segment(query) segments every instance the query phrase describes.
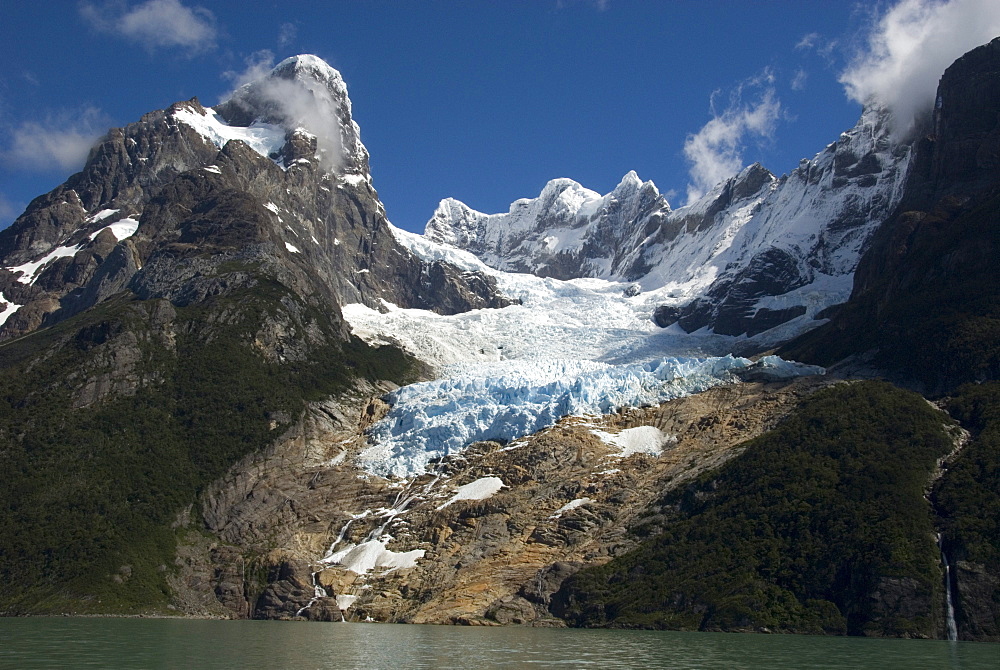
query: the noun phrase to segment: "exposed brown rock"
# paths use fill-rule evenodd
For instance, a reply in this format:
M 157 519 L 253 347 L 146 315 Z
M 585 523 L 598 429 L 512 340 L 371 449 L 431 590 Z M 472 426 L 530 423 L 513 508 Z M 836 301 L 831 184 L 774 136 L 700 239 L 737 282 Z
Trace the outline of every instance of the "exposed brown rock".
M 659 520 L 656 504 L 664 492 L 739 454 L 741 443 L 772 427 L 804 395 L 829 382 L 815 377 L 777 384 L 750 383 L 718 388 L 651 408 L 633 409 L 608 417 L 564 418 L 559 424 L 507 445 L 484 441 L 433 466 L 433 471 L 412 480 L 391 482 L 359 472 L 352 462 L 366 445 L 362 432 L 385 410 L 382 401 L 353 398 L 315 405 L 269 453 L 247 459 L 207 491 L 202 500 L 204 526 L 237 556 L 250 556 L 269 574 L 266 586 L 221 589 L 225 592 L 260 593 L 253 604 L 229 597 L 231 615 L 272 617 L 337 618 L 331 608 L 337 596 L 354 596 L 345 613 L 346 619 L 423 623 L 561 625 L 547 610 L 549 598 L 569 575 L 584 566 L 602 563 L 634 546 L 638 539 L 629 531 L 641 524 L 654 530 Z M 382 537 L 391 552 L 424 551 L 413 567 L 358 575 L 343 567 L 318 562 L 339 538 L 336 549 Z M 617 457 L 618 448 L 601 440 L 593 431 L 615 432 L 639 426 L 654 426 L 666 436 L 663 454 Z M 486 476 L 500 477 L 506 488 L 486 499 L 448 502 L 457 487 Z M 232 580 L 232 570 L 205 567 L 224 557 L 216 548 L 201 568 L 200 588 L 220 589 L 222 575 Z M 317 599 L 313 579 L 326 595 Z M 558 511 L 573 500 L 577 506 Z

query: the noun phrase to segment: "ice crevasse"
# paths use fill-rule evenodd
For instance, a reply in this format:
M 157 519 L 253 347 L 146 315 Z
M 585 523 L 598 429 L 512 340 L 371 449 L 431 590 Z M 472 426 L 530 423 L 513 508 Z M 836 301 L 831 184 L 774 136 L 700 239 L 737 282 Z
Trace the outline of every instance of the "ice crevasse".
M 393 409 L 371 429 L 372 446 L 362 452 L 359 464 L 367 471 L 382 476 L 408 477 L 424 472 L 430 460 L 457 453 L 473 442 L 484 440 L 511 441 L 555 424 L 562 416 L 604 415 L 626 406 L 649 406 L 736 380 L 738 372 L 750 368 L 765 371 L 772 379 L 824 373 L 822 368 L 789 362 L 770 355 L 756 362 L 730 355 L 720 357 L 700 358 L 667 357 L 643 363 L 615 365 L 592 361 L 568 360 L 511 360 L 497 363 L 457 366 L 444 378 L 402 387 L 386 397 Z

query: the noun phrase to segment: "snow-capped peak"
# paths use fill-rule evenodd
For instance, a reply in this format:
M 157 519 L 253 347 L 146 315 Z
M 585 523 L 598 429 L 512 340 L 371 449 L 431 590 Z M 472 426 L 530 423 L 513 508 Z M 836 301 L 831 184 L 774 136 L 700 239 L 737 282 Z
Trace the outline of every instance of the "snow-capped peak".
M 823 151 L 780 180 L 758 163 L 748 166 L 693 203 L 673 211 L 652 182 L 642 182 L 635 172 L 629 172 L 609 194 L 601 196 L 566 178 L 549 182 L 537 198 L 517 200 L 506 214 L 482 214 L 452 199 L 438 209 L 424 233 L 430 239 L 470 251 L 492 268 L 563 279 L 588 277 L 633 282 L 644 292 L 663 289 L 666 293 L 664 305 L 674 317 L 658 319 L 656 323 L 677 322 L 690 333 L 707 326 L 725 335 L 755 334 L 794 320 L 797 332 L 817 324 L 812 319 L 826 307 L 846 300 L 854 270 L 872 232 L 899 200 L 908 167 L 909 148 L 891 141 L 884 110 L 867 107 L 858 123 Z
M 217 106 L 215 110 L 229 125 L 246 127 L 256 124 L 270 124 L 282 127 L 291 135 L 297 132 L 301 138 L 303 131 L 316 142 L 316 153 L 326 171 L 336 174 L 368 175 L 368 153 L 360 139 L 360 129 L 352 118 L 352 107 L 346 85 L 340 73 L 320 58 L 313 55 L 298 55 L 282 61 L 263 77 L 243 85 L 234 92 L 230 99 Z
M 472 252 L 493 267 L 509 271 L 529 272 L 557 278 L 580 276 L 613 277 L 618 255 L 633 247 L 630 243 L 650 214 L 670 212 L 670 206 L 651 181 L 644 182 L 632 171 L 625 175 L 615 189 L 603 196 L 570 179 L 562 178 L 549 181 L 536 198 L 526 198 L 514 201 L 506 214 L 487 215 L 451 198 L 442 201 L 425 228 L 425 235 L 433 241 L 454 245 Z

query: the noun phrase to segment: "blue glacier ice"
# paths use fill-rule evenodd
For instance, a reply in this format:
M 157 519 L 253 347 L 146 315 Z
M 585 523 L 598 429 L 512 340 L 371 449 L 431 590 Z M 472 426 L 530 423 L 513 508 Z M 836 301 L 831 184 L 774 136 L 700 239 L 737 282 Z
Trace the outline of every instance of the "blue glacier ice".
M 705 390 L 718 384 L 735 382 L 740 371 L 763 371 L 772 379 L 824 373 L 822 368 L 802 365 L 771 356 L 754 363 L 748 359 L 731 356 L 700 358 L 667 357 L 647 362 L 618 365 L 582 360 L 523 359 L 451 366 L 442 379 L 405 386 L 386 397 L 393 409 L 371 429 L 372 446 L 361 454 L 360 465 L 369 472 L 383 476 L 407 477 L 423 472 L 431 459 L 459 452 L 469 444 L 488 439 L 510 441 L 555 424 L 562 416 L 604 415 L 626 406 L 647 406 Z

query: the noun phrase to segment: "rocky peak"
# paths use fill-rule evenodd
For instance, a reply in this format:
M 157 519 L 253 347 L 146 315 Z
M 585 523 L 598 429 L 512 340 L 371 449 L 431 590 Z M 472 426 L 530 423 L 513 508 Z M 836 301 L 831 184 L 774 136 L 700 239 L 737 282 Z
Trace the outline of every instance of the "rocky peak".
M 562 178 L 549 181 L 537 197 L 520 199 L 512 203 L 507 213 L 489 214 L 478 212 L 451 198 L 443 200 L 425 228 L 425 236 L 434 241 L 452 245 L 474 253 L 491 266 L 507 271 L 526 272 L 559 279 L 593 276 L 609 277 L 614 275 L 622 254 L 632 250 L 652 215 L 670 212 L 669 205 L 651 181 L 643 182 L 633 170 L 625 175 L 615 189 L 603 196 L 570 179 Z
M 987 44 L 970 51 L 952 64 L 944 73 L 939 84 L 933 116 L 933 128 L 920 140 L 920 160 L 916 163 L 907 196 L 907 206 L 912 209 L 924 209 L 943 197 L 961 193 L 974 193 L 990 187 L 1000 176 L 1000 125 L 997 121 L 997 111 L 1000 107 L 1000 88 L 994 84 L 1000 77 L 1000 37 Z
M 994 378 L 1000 371 L 997 354 L 996 305 L 1000 304 L 995 277 L 1000 244 L 995 223 L 1000 191 L 1000 38 L 967 53 L 946 70 L 939 84 L 933 120 L 914 145 L 914 160 L 897 209 L 876 232 L 857 267 L 849 302 L 834 315 L 830 323 L 789 345 L 785 352 L 797 359 L 834 362 L 852 356 L 904 376 L 907 383 L 922 385 L 928 392 L 943 393 L 962 383 Z
M 145 115 L 138 122 L 111 131 L 92 152 L 84 169 L 47 195 L 37 198 L 10 228 L 0 232 L 0 297 L 3 304 L 0 338 L 18 336 L 77 314 L 125 290 L 145 300 L 164 298 L 185 305 L 232 289 L 252 289 L 257 279 L 239 268 L 251 268 L 298 294 L 323 300 L 325 312 L 337 316 L 341 304 L 361 302 L 378 309 L 384 300 L 405 307 L 424 307 L 445 311 L 506 304 L 489 280 L 423 263 L 397 244 L 368 173 L 368 156 L 351 115 L 351 104 L 341 75 L 317 57 L 303 55 L 283 61 L 266 76 L 237 90 L 229 101 L 212 110 L 191 99 Z
M 268 75 L 244 85 L 235 91 L 230 99 L 214 108 L 229 125 L 247 127 L 257 123 L 277 125 L 292 133 L 303 131 L 316 138 L 317 151 L 324 167 L 331 173 L 365 175 L 369 172 L 367 151 L 360 139 L 360 130 L 352 117 L 352 107 L 345 83 L 340 73 L 317 56 L 301 55 L 286 59 L 277 65 Z

